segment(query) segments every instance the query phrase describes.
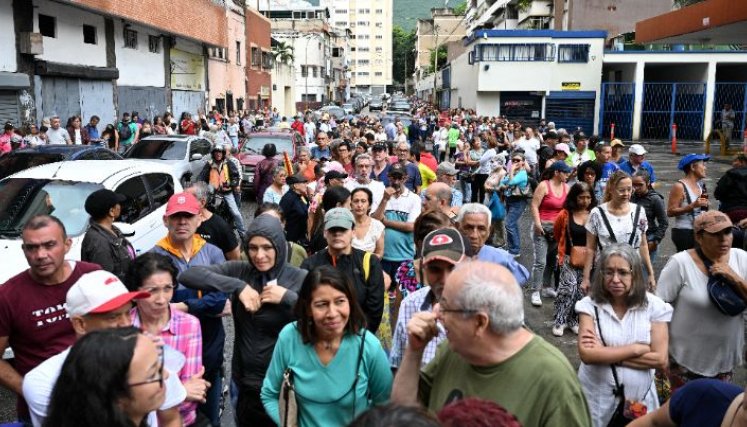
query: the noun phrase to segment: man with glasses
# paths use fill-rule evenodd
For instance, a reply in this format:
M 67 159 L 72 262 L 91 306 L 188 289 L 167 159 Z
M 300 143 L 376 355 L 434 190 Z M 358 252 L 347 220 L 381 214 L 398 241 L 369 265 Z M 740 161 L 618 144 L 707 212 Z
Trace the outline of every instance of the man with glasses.
M 94 271 L 81 276 L 69 290 L 66 296 L 65 307 L 77 340 L 91 332 L 105 329 L 132 326 L 130 311 L 133 306 L 132 300 L 147 298 L 151 295 L 146 292 L 128 292 L 123 283 L 114 275 L 105 271 Z M 33 427 L 39 427 L 43 425 L 47 415 L 48 405 L 56 382 L 69 351 L 69 348 L 50 358 L 28 373 L 23 380 L 23 394 L 29 405 Z M 151 381 L 128 385 L 134 387 L 159 381 L 166 389 L 166 399 L 157 412 L 148 415 L 148 425 L 171 426 L 181 426 L 182 422 L 178 409 L 188 394 L 175 371 L 166 378 L 160 375 Z M 208 388 L 203 380 L 199 380 L 204 389 Z
M 311 158 L 316 160 L 320 160 L 324 158 L 328 160 L 332 158 L 331 151 L 329 147 L 329 143 L 330 139 L 328 133 L 324 131 L 320 131 L 317 135 L 316 139 L 317 145 L 311 149 Z
M 405 168 L 407 175 L 405 185 L 409 190 L 417 194 L 420 192 L 420 188 L 422 185 L 422 178 L 418 166 L 410 161 L 410 145 L 405 142 L 399 142 L 396 147 L 396 154 L 399 164 Z
M 453 401 L 469 397 L 475 397 L 499 403 L 525 426 L 561 425 L 566 426 L 592 426 L 589 408 L 575 372 L 561 351 L 524 327 L 523 293 L 510 272 L 502 266 L 478 261 L 460 263 L 446 279 L 439 303 L 433 312 L 425 311 L 415 313 L 407 326 L 408 339 L 404 357 L 394 381 L 391 397 L 392 402 L 409 406 L 421 404 L 431 412 L 436 412 Z M 441 345 L 433 360 L 421 370 L 421 363 L 427 346 L 436 336 L 445 333 L 448 345 Z
M 416 312 L 433 312 L 435 306 L 440 299 L 445 282 L 457 264 L 467 260 L 472 256 L 471 247 L 461 233 L 454 228 L 444 228 L 430 233 L 424 238 L 421 263 L 425 287 L 408 294 L 401 303 L 393 337 L 390 361 L 392 368 L 396 370 L 402 361 L 408 341 L 407 324 Z M 425 365 L 435 357 L 437 347 L 445 338 L 445 334 L 439 334 L 425 346 L 421 365 Z
M 421 212 L 421 202 L 419 197 L 408 189 L 404 184 L 407 178 L 406 168 L 400 163 L 395 163 L 389 168 L 388 175 L 389 186 L 384 191 L 382 201 L 371 217 L 383 222 L 385 229 L 385 246 L 382 264 L 384 271 L 393 277 L 402 262 L 412 260 L 415 254 L 413 239 L 414 223 Z
M 352 192 L 355 188 L 364 187 L 370 190 L 373 196 L 372 203 L 370 207 L 370 212 L 375 212 L 381 202 L 385 188 L 384 184 L 379 181 L 375 181 L 371 179 L 371 173 L 373 165 L 373 159 L 369 154 L 365 153 L 355 156 L 355 179 L 346 181 L 344 185 L 346 189 Z
M 649 162 L 645 161 L 645 156 L 647 152 L 643 146 L 639 144 L 634 144 L 630 146 L 628 160 L 624 161 L 619 165 L 620 169 L 632 176 L 641 168 L 647 170 L 650 178 L 650 182 L 652 185 L 656 182 L 656 178 L 653 167 Z
M 16 405 L 18 419 L 22 422 L 30 422 L 28 408 L 22 396 L 21 387 L 24 375 L 50 357 L 72 345 L 75 340 L 75 332 L 68 321 L 64 306 L 66 293 L 83 274 L 100 269 L 98 265 L 84 262 L 66 261 L 65 258 L 72 245 L 72 240 L 67 236 L 65 228 L 61 221 L 54 216 L 41 215 L 33 217 L 25 224 L 21 233 L 22 249 L 29 267 L 0 286 L 0 355 L 10 346 L 14 350 L 15 364 L 11 364 L 0 358 L 0 385 L 20 396 Z

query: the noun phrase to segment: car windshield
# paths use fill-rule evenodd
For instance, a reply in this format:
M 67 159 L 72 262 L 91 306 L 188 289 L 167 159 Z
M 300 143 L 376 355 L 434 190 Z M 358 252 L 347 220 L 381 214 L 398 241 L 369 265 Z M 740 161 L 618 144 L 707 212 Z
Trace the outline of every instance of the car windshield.
M 0 180 L 17 172 L 37 166 L 50 163 L 61 161 L 65 159 L 64 154 L 42 153 L 23 153 L 17 152 L 0 159 Z
M 76 236 L 82 234 L 86 229 L 88 222 L 89 216 L 85 211 L 82 202 L 94 191 L 103 187 L 99 184 L 93 183 L 45 179 L 25 178 L 11 178 L 0 182 L 0 236 L 7 237 L 19 237 L 23 226 L 33 215 L 46 214 L 54 215 L 62 221 L 69 236 Z
M 288 152 L 290 159 L 294 157 L 292 141 L 291 141 L 290 137 L 274 137 L 252 136 L 246 140 L 242 148 L 242 152 L 252 154 L 262 155 L 261 154 L 263 147 L 267 144 L 274 144 L 278 154 L 282 154 L 284 152 Z
M 187 145 L 185 141 L 177 141 L 152 139 L 154 140 L 143 140 L 133 145 L 131 149 L 126 153 L 125 157 L 134 159 L 179 160 L 184 160 L 186 156 L 186 151 Z

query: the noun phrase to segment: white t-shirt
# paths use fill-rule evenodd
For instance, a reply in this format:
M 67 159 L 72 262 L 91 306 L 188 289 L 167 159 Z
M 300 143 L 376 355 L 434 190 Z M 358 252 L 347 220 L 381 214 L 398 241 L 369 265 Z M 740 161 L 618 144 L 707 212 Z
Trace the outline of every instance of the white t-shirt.
M 360 187 L 364 187 L 368 189 L 372 192 L 373 197 L 372 204 L 370 208 L 370 212 L 375 212 L 383 198 L 383 194 L 385 190 L 385 187 L 383 183 L 379 181 L 372 180 L 367 184 L 360 184 L 357 180 L 353 179 L 345 182 L 344 187 L 351 192 L 355 189 Z
M 538 158 L 537 151 L 540 147 L 539 141 L 535 138 L 526 139 L 522 138 L 515 142 L 515 147 L 523 149 L 526 160 L 529 165 L 536 165 L 538 162 Z
M 75 129 L 75 138 L 73 142 L 76 145 L 82 145 L 82 141 L 81 130 L 79 129 Z
M 648 227 L 648 223 L 645 210 L 641 207 L 637 223 L 634 228 L 633 220 L 635 216 L 637 205 L 633 203 L 629 203 L 630 209 L 627 214 L 620 216 L 616 216 L 609 213 L 608 207 L 608 203 L 605 203 L 592 209 L 586 224 L 586 230 L 591 233 L 597 236 L 599 241 L 599 246 L 596 252 L 598 257 L 603 248 L 614 242 L 613 242 L 609 232 L 603 221 L 601 214 L 598 210 L 603 210 L 609 222 L 617 243 L 628 243 L 632 232 L 636 234 L 632 244 L 633 248 L 638 249 L 642 241 L 646 241 L 645 234 Z
M 365 236 L 361 239 L 358 239 L 354 234 L 352 241 L 352 247 L 368 252 L 373 253 L 376 247 L 376 242 L 385 230 L 383 223 L 378 220 L 371 218 L 371 223 Z
M 48 407 L 54 387 L 59 376 L 63 365 L 70 351 L 70 348 L 48 359 L 26 374 L 23 379 L 22 388 L 24 398 L 28 405 L 33 426 L 38 427 L 42 426 L 48 414 Z M 165 381 L 166 393 L 164 402 L 159 409 L 164 410 L 170 409 L 179 405 L 186 399 L 187 393 L 180 381 L 178 375 L 169 373 L 168 377 Z M 158 426 L 157 413 L 154 411 L 148 414 L 147 422 L 150 427 Z

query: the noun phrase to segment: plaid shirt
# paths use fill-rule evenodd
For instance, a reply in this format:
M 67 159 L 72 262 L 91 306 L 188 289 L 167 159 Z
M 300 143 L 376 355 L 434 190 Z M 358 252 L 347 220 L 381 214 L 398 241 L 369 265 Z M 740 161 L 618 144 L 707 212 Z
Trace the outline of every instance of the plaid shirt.
M 202 338 L 199 320 L 193 316 L 170 307 L 170 319 L 168 323 L 162 330 L 160 335 L 166 345 L 182 353 L 186 359 L 184 366 L 178 373 L 180 380 L 184 383 L 199 372 L 202 366 Z M 184 402 L 180 405 L 179 409 L 184 425 L 191 425 L 196 419 L 197 402 Z M 134 327 L 141 328 L 141 322 L 136 308 L 132 308 L 130 315 Z
M 402 361 L 407 343 L 407 324 L 415 313 L 423 311 L 432 311 L 433 307 L 432 302 L 431 288 L 427 286 L 409 294 L 402 300 L 393 337 L 390 355 L 390 363 L 392 367 L 398 368 Z M 421 366 L 428 364 L 435 356 L 438 345 L 447 338 L 439 326 L 439 334 L 435 337 L 426 345 L 421 362 Z

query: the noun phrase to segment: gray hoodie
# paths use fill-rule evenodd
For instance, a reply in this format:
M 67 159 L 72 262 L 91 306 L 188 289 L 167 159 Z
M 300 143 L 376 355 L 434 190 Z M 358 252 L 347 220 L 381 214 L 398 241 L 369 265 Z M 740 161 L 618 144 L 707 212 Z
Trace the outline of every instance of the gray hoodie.
M 239 385 L 259 390 L 270 362 L 278 334 L 285 325 L 295 320 L 294 307 L 302 284 L 307 272 L 286 263 L 287 255 L 287 245 L 282 226 L 277 218 L 267 215 L 260 215 L 251 224 L 246 235 L 247 241 L 257 236 L 265 237 L 273 244 L 276 253 L 274 266 L 266 272 L 260 272 L 248 261 L 232 261 L 219 265 L 193 267 L 179 275 L 179 282 L 188 287 L 203 290 L 216 290 L 231 293 L 232 309 L 235 326 L 235 339 L 232 368 L 232 375 Z M 277 279 L 277 285 L 287 288 L 280 304 L 266 304 L 253 314 L 246 311 L 243 305 L 238 299 L 238 295 L 248 284 L 260 294 L 266 283 Z

